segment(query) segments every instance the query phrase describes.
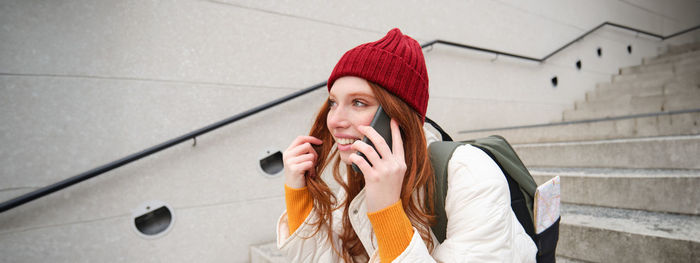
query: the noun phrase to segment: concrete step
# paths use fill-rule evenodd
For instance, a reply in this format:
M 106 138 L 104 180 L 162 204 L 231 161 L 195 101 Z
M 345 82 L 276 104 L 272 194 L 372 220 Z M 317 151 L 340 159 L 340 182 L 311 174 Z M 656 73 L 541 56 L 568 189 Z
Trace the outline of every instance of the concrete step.
M 668 46 L 667 51 L 665 55 L 669 55 L 683 53 L 695 51 L 700 50 L 700 42 L 696 42 L 692 43 L 688 43 L 679 45 L 672 45 Z
M 455 140 L 466 140 L 485 137 L 495 134 L 503 136 L 512 144 L 555 142 L 601 140 L 609 139 L 630 138 L 700 134 L 700 111 L 693 112 L 611 120 L 592 122 L 585 122 L 551 126 L 525 126 L 518 128 L 478 131 L 474 132 L 462 131 L 454 136 Z
M 274 241 L 268 243 L 259 245 L 251 246 L 250 249 L 251 256 L 250 261 L 252 263 L 287 263 L 288 261 L 281 255 L 277 249 Z M 586 263 L 586 261 L 559 256 L 556 256 L 556 262 L 563 263 Z
M 670 93 L 664 94 L 663 86 L 661 94 L 649 95 L 645 95 L 634 93 L 621 94 L 615 97 L 607 99 L 600 99 L 588 101 L 575 101 L 574 106 L 575 110 L 583 110 L 604 111 L 614 107 L 624 108 L 626 106 L 631 106 L 634 108 L 647 109 L 651 112 L 663 112 L 665 108 L 672 107 L 677 108 L 688 105 L 692 108 L 700 107 L 700 87 L 674 83 L 670 83 L 664 86 L 668 87 Z M 687 108 L 679 108 L 682 109 L 689 109 Z
M 659 212 L 664 212 L 693 215 L 700 215 L 700 170 L 623 169 L 597 168 L 530 168 L 530 172 L 535 179 L 538 185 L 543 183 L 555 176 L 561 176 L 561 200 L 566 203 L 641 210 Z
M 661 82 L 649 83 L 645 85 L 627 85 L 601 84 L 597 85 L 595 89 L 586 93 L 585 100 L 575 102 L 578 104 L 588 101 L 606 100 L 618 98 L 624 96 L 628 96 L 632 95 L 639 96 L 667 95 L 696 90 L 700 90 L 700 83 L 695 83 L 694 79 L 688 79 L 688 81 L 682 82 L 675 79 Z
M 689 53 L 685 56 L 678 57 L 677 59 L 668 61 L 655 63 L 651 64 L 645 64 L 623 68 L 620 69 L 620 75 L 639 74 L 654 72 L 673 71 L 677 69 L 688 68 L 694 65 L 700 64 L 700 51 L 696 51 L 698 52 Z
M 519 144 L 513 144 L 514 148 L 527 167 L 564 167 L 619 168 L 668 169 L 700 169 L 700 164 L 697 160 L 697 156 L 700 156 L 700 135 L 690 135 L 686 136 L 670 136 L 605 140 L 562 142 Z
M 694 75 L 700 73 L 700 64 L 697 60 L 690 62 L 687 61 L 679 62 L 678 61 L 679 65 L 674 65 L 670 67 L 666 67 L 662 70 L 618 75 L 614 75 L 612 78 L 612 83 L 641 82 L 651 81 L 666 80 L 672 79 L 684 75 Z
M 696 51 L 694 50 L 692 51 L 681 52 L 675 53 L 670 53 L 652 58 L 645 58 L 642 60 L 642 64 L 645 65 L 650 65 L 654 64 L 661 63 L 673 62 L 693 57 L 700 56 L 700 51 Z
M 275 240 L 267 243 L 256 245 L 250 246 L 250 263 L 287 263 L 288 261 L 284 257 L 281 252 L 277 247 Z
M 587 102 L 581 102 L 576 104 L 576 109 L 563 111 L 563 121 L 585 120 L 587 119 L 610 118 L 620 116 L 651 113 L 677 111 L 694 109 L 700 107 L 700 89 L 687 92 L 666 95 L 644 96 L 622 96 L 618 98 L 606 100 L 599 100 Z
M 629 74 L 621 75 L 614 75 L 612 78 L 612 83 L 622 83 L 635 81 L 636 82 L 641 82 L 661 80 L 669 80 L 674 79 L 675 75 L 672 69 L 666 69 L 668 70 L 650 72 L 646 73 Z
M 619 75 L 623 75 L 636 74 L 654 72 L 672 71 L 675 63 L 678 62 L 667 62 L 665 63 L 658 63 L 647 65 L 643 65 L 645 64 L 640 65 L 622 68 L 619 71 Z
M 563 204 L 561 208 L 562 215 L 559 238 L 557 249 L 557 255 L 568 258 L 594 262 L 696 262 L 700 256 L 700 217 L 694 216 L 659 213 L 622 209 L 605 208 L 589 206 Z
M 679 72 L 674 72 L 672 76 L 666 72 L 662 73 L 662 77 L 657 78 L 653 77 L 650 77 L 639 80 L 634 79 L 624 80 L 620 80 L 615 82 L 605 83 L 597 83 L 596 88 L 635 87 L 642 88 L 652 86 L 661 86 L 670 82 L 676 82 L 693 85 L 700 84 L 700 70 L 700 66 L 694 66 L 691 68 L 684 68 Z
M 586 261 L 582 261 L 582 260 L 568 258 L 560 256 L 556 256 L 556 262 L 561 263 L 587 263 Z

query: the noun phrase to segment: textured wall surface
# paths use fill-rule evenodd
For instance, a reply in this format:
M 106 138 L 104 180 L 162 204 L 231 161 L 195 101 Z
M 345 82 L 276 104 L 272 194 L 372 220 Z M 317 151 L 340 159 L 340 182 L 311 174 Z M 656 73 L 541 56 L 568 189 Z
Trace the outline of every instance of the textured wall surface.
M 381 37 L 395 26 L 422 43 L 440 39 L 537 58 L 543 57 L 605 21 L 626 25 L 664 36 L 700 24 L 700 4 L 696 1 L 509 1 L 367 1 L 363 2 L 191 0 L 151 1 L 72 1 L 2 0 L 0 8 L 0 200 L 6 200 L 88 170 L 325 80 L 344 50 Z M 196 146 L 188 142 L 19 207 L 0 214 L 0 262 L 102 262 L 106 261 L 149 262 L 247 262 L 249 245 L 274 240 L 274 223 L 284 208 L 282 178 L 262 176 L 257 165 L 267 149 L 283 150 L 295 136 L 307 133 L 314 114 L 327 94 L 321 89 L 198 138 Z M 700 40 L 697 32 L 666 41 L 613 28 L 602 28 L 542 63 L 526 61 L 440 45 L 425 50 L 431 89 L 428 114 L 450 132 L 560 121 L 564 110 L 601 82 L 608 82 L 620 67 L 639 64 L 642 58 L 658 55 L 667 45 Z M 161 200 L 173 208 L 175 223 L 166 235 L 149 240 L 134 233 L 131 211 L 148 200 Z M 550 84 L 554 75 L 560 81 L 556 88 Z M 583 69 L 576 70 L 575 61 L 582 60 Z M 604 49 L 602 58 L 595 53 L 598 47 Z M 627 54 L 627 45 L 633 45 L 633 54 Z

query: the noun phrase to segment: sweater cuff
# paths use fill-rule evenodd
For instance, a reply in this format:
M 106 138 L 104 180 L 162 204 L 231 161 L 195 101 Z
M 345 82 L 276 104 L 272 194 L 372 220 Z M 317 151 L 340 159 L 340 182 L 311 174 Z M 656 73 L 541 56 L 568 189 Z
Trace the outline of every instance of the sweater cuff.
M 377 237 L 378 246 L 381 262 L 390 262 L 400 255 L 410 243 L 413 235 L 413 228 L 410 221 L 403 210 L 401 199 L 397 202 L 381 210 L 367 214 Z
M 313 204 L 311 196 L 307 187 L 296 189 L 290 187 L 285 184 L 285 198 L 287 210 L 288 223 L 289 227 L 289 234 L 291 235 L 302 224 L 313 208 Z

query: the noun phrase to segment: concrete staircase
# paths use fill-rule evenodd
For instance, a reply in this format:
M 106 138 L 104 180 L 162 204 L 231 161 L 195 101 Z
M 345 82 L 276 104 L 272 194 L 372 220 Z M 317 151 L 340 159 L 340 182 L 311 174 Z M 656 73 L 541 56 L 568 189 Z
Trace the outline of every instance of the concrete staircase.
M 479 132 L 460 133 L 457 139 L 477 138 L 499 133 L 510 141 L 539 184 L 559 174 L 562 182 L 562 218 L 557 253 L 559 262 L 700 262 L 700 42 L 676 47 L 670 47 L 667 53 L 658 57 L 643 60 L 642 65 L 620 69 L 620 74 L 613 77 L 611 83 L 601 83 L 583 99 L 575 102 L 573 109 L 563 112 L 562 123 L 558 125 L 547 125 Z
M 645 59 L 642 65 L 621 69 L 619 75 L 613 77 L 611 83 L 599 84 L 594 91 L 588 92 L 585 99 L 576 102 L 574 108 L 563 113 L 563 120 L 570 124 L 553 126 L 528 128 L 499 132 L 514 143 L 514 147 L 528 167 L 539 184 L 557 175 L 562 179 L 562 217 L 557 255 L 563 259 L 597 262 L 700 262 L 700 43 L 669 48 L 669 52 L 656 58 Z M 485 134 L 464 134 L 468 137 L 477 137 Z M 593 122 L 582 120 L 599 119 Z
M 600 84 L 582 100 L 575 102 L 574 108 L 563 112 L 563 124 L 555 125 L 459 134 L 456 139 L 476 138 L 496 134 L 503 135 L 511 142 L 539 184 L 559 174 L 562 182 L 562 217 L 557 253 L 559 262 L 700 262 L 700 43 L 670 47 L 667 53 L 655 58 L 645 59 L 641 65 L 621 69 L 619 75 L 613 77 L 611 83 Z M 251 246 L 251 262 L 284 262 L 273 243 Z

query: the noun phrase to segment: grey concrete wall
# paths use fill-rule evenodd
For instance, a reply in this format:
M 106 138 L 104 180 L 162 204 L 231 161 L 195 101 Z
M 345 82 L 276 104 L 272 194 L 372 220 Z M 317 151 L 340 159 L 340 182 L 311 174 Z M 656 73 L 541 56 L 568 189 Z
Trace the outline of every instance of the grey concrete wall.
M 534 57 L 544 56 L 606 20 L 665 35 L 700 24 L 699 3 L 690 0 L 667 3 L 636 1 L 451 1 L 438 3 L 423 1 L 346 2 L 300 1 L 292 2 L 262 1 L 43 1 L 0 1 L 0 200 L 5 200 L 82 172 L 325 80 L 342 53 L 353 46 L 379 38 L 396 26 L 422 43 L 436 38 Z M 0 262 L 152 261 L 247 262 L 249 245 L 274 240 L 274 223 L 283 208 L 282 178 L 261 176 L 257 163 L 266 149 L 284 149 L 294 137 L 307 132 L 315 112 L 326 95 L 324 89 L 198 138 L 196 147 L 188 142 L 0 215 Z M 562 119 L 560 114 L 599 82 L 609 81 L 620 67 L 639 64 L 642 58 L 657 55 L 667 44 L 700 40 L 697 33 L 666 42 L 616 29 L 598 31 L 541 64 L 441 46 L 425 52 L 432 94 L 427 113 L 451 131 L 547 122 Z M 176 220 L 171 230 L 161 238 L 144 239 L 133 231 L 131 211 L 148 200 L 160 200 L 172 206 Z M 560 85 L 553 89 L 549 79 L 556 75 Z M 577 58 L 583 60 L 583 71 L 574 68 Z M 595 48 L 604 48 L 604 56 L 598 59 Z M 629 43 L 635 48 L 632 54 L 625 53 Z

